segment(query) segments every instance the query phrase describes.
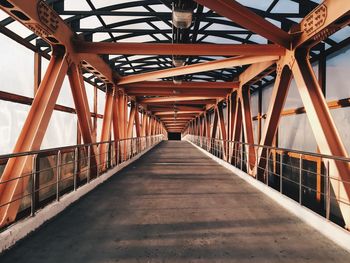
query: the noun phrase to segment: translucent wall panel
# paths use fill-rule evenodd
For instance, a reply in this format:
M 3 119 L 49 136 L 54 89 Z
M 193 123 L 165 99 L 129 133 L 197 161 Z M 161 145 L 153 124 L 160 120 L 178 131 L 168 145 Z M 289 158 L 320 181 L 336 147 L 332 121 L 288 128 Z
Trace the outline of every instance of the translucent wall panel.
M 349 119 L 350 113 L 350 108 L 341 108 L 337 109 L 331 110 L 331 114 L 335 122 L 337 128 L 339 132 L 341 138 L 345 146 L 348 153 L 349 155 L 350 151 L 350 117 Z
M 258 105 L 259 97 L 258 92 L 256 92 L 251 95 L 251 111 L 252 117 L 254 117 L 258 115 Z
M 96 141 L 98 142 L 102 141 L 99 139 L 101 139 L 101 135 L 102 129 L 103 120 L 99 118 L 97 120 L 97 136 Z
M 85 82 L 85 87 L 88 100 L 90 111 L 93 112 L 94 100 L 94 87 L 88 83 Z
M 45 149 L 50 148 L 67 146 L 76 144 L 77 132 L 77 119 L 76 114 L 67 113 L 58 111 L 54 111 L 51 117 L 50 122 L 43 141 L 41 149 Z
M 1 137 L 0 144 L 0 154 L 5 154 L 12 153 L 15 144 L 22 128 L 25 120 L 27 116 L 29 110 L 29 106 L 10 102 L 0 100 L 0 139 Z
M 7 37 L 1 34 L 0 35 L 0 59 L 0 90 L 25 96 L 29 97 L 33 97 L 34 83 L 34 54 L 33 52 Z
M 317 144 L 307 117 L 306 114 L 300 114 L 298 115 L 285 116 L 281 118 L 279 129 L 279 141 L 278 146 L 284 148 L 306 151 L 315 152 L 317 148 Z
M 291 82 L 284 107 L 284 109 L 292 109 L 296 108 L 303 107 L 303 103 L 300 96 L 294 77 Z
M 336 100 L 350 97 L 350 88 L 349 79 L 350 71 L 349 67 L 350 63 L 350 46 L 336 53 L 337 55 L 328 57 L 327 63 L 326 86 L 326 94 L 327 100 Z
M 97 110 L 98 108 L 97 112 L 100 114 L 104 114 L 104 110 L 106 97 L 106 94 L 100 90 L 98 90 L 97 97 Z
M 262 94 L 262 114 L 268 113 L 267 112 L 270 102 L 273 88 L 273 84 L 271 84 L 263 89 Z
M 72 95 L 71 89 L 69 81 L 68 76 L 66 75 L 59 94 L 56 104 L 57 104 L 73 108 L 75 108 L 74 101 Z M 49 64 L 49 61 L 44 58 L 42 60 L 42 78 L 44 78 L 45 73 Z
M 62 105 L 73 108 L 75 108 L 74 102 L 73 98 L 69 81 L 68 76 L 66 76 L 63 83 L 59 96 L 57 100 L 57 104 Z
M 258 121 L 253 121 L 253 128 L 254 142 L 255 144 L 259 144 L 258 139 Z

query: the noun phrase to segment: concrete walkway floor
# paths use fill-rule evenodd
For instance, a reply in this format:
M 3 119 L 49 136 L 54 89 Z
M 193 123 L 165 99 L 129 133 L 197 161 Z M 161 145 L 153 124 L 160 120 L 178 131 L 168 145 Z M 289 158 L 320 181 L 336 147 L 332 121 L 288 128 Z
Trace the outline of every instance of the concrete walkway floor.
M 166 141 L 83 198 L 0 257 L 0 263 L 43 263 L 60 262 L 64 263 L 117 262 L 292 262 L 350 262 L 350 254 L 340 248 L 266 197 L 261 193 L 213 161 L 187 142 Z

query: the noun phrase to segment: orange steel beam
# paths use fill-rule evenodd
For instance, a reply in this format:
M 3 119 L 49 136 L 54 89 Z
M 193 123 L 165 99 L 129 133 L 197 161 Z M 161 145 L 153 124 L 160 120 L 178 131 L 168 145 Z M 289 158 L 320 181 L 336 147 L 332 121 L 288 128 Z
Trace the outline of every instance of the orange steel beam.
M 179 113 L 177 113 L 177 117 L 194 117 L 198 115 L 199 113 L 183 112 Z M 167 117 L 174 117 L 175 113 L 174 115 L 174 112 L 169 112 L 171 113 L 163 113 L 157 117 L 160 117 L 158 118 Z
M 151 88 L 157 88 L 160 90 L 164 88 L 165 89 L 175 88 L 176 89 L 203 89 L 201 88 L 210 89 L 235 89 L 239 88 L 239 82 L 236 81 L 232 82 L 205 82 L 185 81 L 181 82 L 183 83 L 177 84 L 172 81 L 141 81 L 143 82 L 138 82 L 129 84 L 121 85 L 121 87 L 126 88 L 142 89 Z
M 135 121 L 136 137 L 140 137 L 141 135 L 140 117 L 138 109 L 138 105 L 136 103 L 135 108 L 136 106 Z
M 12 102 L 31 106 L 33 101 L 33 98 L 20 95 L 2 91 L 0 91 L 0 100 L 3 100 Z M 54 108 L 55 110 L 64 112 L 76 114 L 76 110 L 73 108 L 57 104 L 56 104 Z M 99 114 L 95 114 L 94 112 L 90 112 L 93 117 L 99 118 L 103 119 L 103 115 Z
M 272 93 L 267 113 L 267 118 L 266 118 L 261 137 L 260 144 L 261 145 L 271 146 L 273 142 L 278 126 L 283 108 L 288 92 L 290 84 L 292 77 L 291 71 L 288 66 L 279 63 L 277 69 L 277 75 L 274 87 Z M 259 148 L 258 153 L 258 165 L 257 176 L 260 180 L 264 180 L 264 171 L 266 164 L 267 153 L 266 148 Z
M 198 100 L 201 101 L 205 100 L 209 100 L 213 101 L 213 97 L 183 97 L 173 96 L 171 97 L 167 97 L 151 98 L 139 99 L 138 101 L 141 103 L 146 103 L 144 104 L 153 103 L 165 103 L 163 102 L 169 103 L 181 101 L 182 102 L 190 101 L 194 101 Z
M 160 116 L 160 119 L 163 121 L 172 120 L 191 120 L 191 118 L 189 117 L 178 117 L 175 119 L 173 118 L 175 117 L 164 117 Z
M 42 57 L 39 52 L 35 52 L 34 55 L 34 97 L 40 85 L 41 79 L 42 60 Z
M 237 92 L 233 92 L 233 93 L 229 95 L 228 99 L 227 112 L 227 137 L 229 141 L 232 141 L 233 139 L 233 135 L 235 119 L 236 99 Z M 228 162 L 231 163 L 232 163 L 233 150 L 234 150 L 233 145 L 229 145 L 228 154 Z
M 289 49 L 291 45 L 291 36 L 287 33 L 258 15 L 244 6 L 235 1 L 231 0 L 195 0 L 196 2 L 229 19 L 247 29 L 262 36 L 271 41 L 284 47 Z
M 127 132 L 127 138 L 132 138 L 133 136 L 133 129 L 134 125 L 135 117 L 137 110 L 137 109 L 134 103 L 132 103 L 131 106 L 129 117 Z
M 170 111 L 175 110 L 175 109 L 179 111 L 184 110 L 201 110 L 202 108 L 203 107 L 186 106 L 182 106 L 174 105 L 176 106 L 169 105 L 165 105 L 161 107 L 154 106 L 150 107 L 148 107 L 149 112 L 150 111 Z
M 256 63 L 254 64 L 249 66 L 246 70 L 239 75 L 239 81 L 238 83 L 242 86 L 248 83 L 249 82 L 262 72 L 273 65 L 274 63 L 275 65 L 275 61 L 264 61 L 266 62 Z
M 218 123 L 218 114 L 216 109 L 214 112 L 214 116 L 212 125 L 210 134 L 210 138 L 214 138 L 215 140 L 216 136 Z M 211 144 L 209 144 L 209 150 L 211 150 Z
M 13 5 L 13 7 L 0 6 L 0 8 L 6 12 L 16 20 L 20 22 L 52 46 L 64 46 L 67 52 L 73 56 L 75 53 L 72 41 L 77 36 L 68 25 L 48 4 L 43 1 L 33 0 L 8 0 L 9 3 Z M 107 63 L 97 54 L 85 54 L 83 55 L 79 55 L 79 59 L 85 61 L 84 67 L 95 75 L 103 79 L 107 82 L 113 84 L 114 80 L 119 78 L 116 72 L 113 72 Z M 93 67 L 92 71 L 87 67 Z M 49 22 L 47 21 L 49 16 Z
M 227 134 L 225 124 L 223 109 L 223 106 L 222 101 L 221 104 L 220 102 L 216 108 L 218 118 L 218 122 L 220 130 L 221 138 L 224 142 L 223 143 L 223 154 L 224 160 L 227 160 L 227 146 L 226 142 L 227 138 Z
M 125 130 L 124 128 L 126 120 L 125 119 L 124 108 L 125 99 L 123 94 L 119 93 L 118 98 L 118 110 L 119 116 L 118 114 L 119 126 L 120 139 L 124 139 L 126 135 L 125 134 Z
M 187 110 L 189 111 L 183 110 L 185 111 L 178 111 L 177 110 L 176 115 L 187 114 L 191 114 L 189 113 L 195 114 L 204 112 L 201 110 Z M 164 115 L 175 114 L 175 111 L 168 111 L 164 112 L 154 112 L 153 114 L 157 116 L 158 116 Z
M 234 124 L 233 133 L 233 139 L 235 142 L 240 141 L 241 137 L 242 121 L 242 111 L 241 102 L 237 96 L 236 101 L 235 120 Z
M 338 0 L 325 0 L 317 7 L 312 11 L 299 23 L 299 27 L 296 32 L 291 32 L 297 35 L 296 36 L 293 42 L 293 47 L 296 48 L 301 46 L 305 46 L 310 47 L 329 37 L 331 35 L 338 30 L 348 25 L 350 21 L 350 1 Z
M 248 155 L 247 164 L 249 168 L 248 170 L 250 170 L 254 168 L 256 164 L 256 157 L 254 145 L 253 147 L 254 142 L 253 127 L 251 111 L 250 98 L 250 91 L 249 87 L 242 86 L 240 97 L 242 109 L 242 120 L 245 142 L 249 144 L 250 145 L 246 148 Z
M 15 153 L 39 150 L 46 130 L 56 102 L 65 76 L 68 68 L 67 58 L 64 51 L 54 49 L 52 56 L 43 80 L 34 98 L 33 103 L 30 109 L 13 151 Z M 0 208 L 0 226 L 4 226 L 14 221 L 21 202 L 21 198 L 24 194 L 29 181 L 29 175 L 22 178 L 13 180 L 9 182 L 0 184 L 0 200 L 1 204 L 7 204 Z M 1 176 L 0 182 L 4 182 L 31 172 L 31 156 L 23 156 L 9 159 Z
M 147 126 L 148 117 L 146 113 L 144 113 L 142 117 L 142 123 L 141 136 L 146 136 L 146 132 Z
M 227 95 L 232 90 L 228 89 L 175 89 L 163 89 L 159 90 L 155 89 L 139 89 L 129 88 L 125 90 L 128 95 L 133 96 L 156 96 L 154 95 L 163 96 L 170 96 L 174 95 L 179 96 L 199 96 L 203 97 L 204 96 L 223 97 Z
M 119 117 L 120 119 L 119 106 L 119 95 L 116 89 L 115 90 L 113 98 L 114 99 L 113 116 L 113 131 L 115 143 L 114 147 L 115 153 L 115 161 L 117 162 L 118 155 L 120 151 L 119 152 L 118 145 L 118 141 L 121 137 L 120 126 L 120 122 Z
M 69 68 L 68 73 L 69 80 L 73 97 L 74 102 L 77 114 L 79 126 L 82 138 L 85 144 L 95 143 L 95 139 L 93 135 L 93 131 L 91 115 L 90 111 L 87 97 L 83 78 L 80 65 L 73 62 Z M 92 166 L 92 175 L 96 175 L 98 161 L 97 146 L 93 146 L 91 150 L 93 156 L 91 159 L 92 163 L 91 168 Z
M 165 125 L 174 124 L 182 124 L 180 125 L 185 124 L 189 123 L 186 121 L 163 121 L 161 122 Z
M 278 59 L 278 56 L 251 56 L 242 56 L 230 58 L 223 59 L 207 62 L 173 68 L 161 70 L 127 76 L 122 78 L 118 81 L 118 85 L 120 85 L 138 82 L 157 79 L 177 76 L 209 71 L 220 69 L 233 67 L 269 61 L 274 61 Z
M 94 90 L 93 99 L 93 111 L 96 115 L 98 111 L 98 90 L 97 85 L 94 85 L 93 90 Z M 93 126 L 92 124 L 93 130 L 93 136 L 95 141 L 97 141 L 97 126 L 98 126 L 97 122 L 97 118 L 95 117 L 93 117 Z
M 114 90 L 112 89 L 107 88 L 106 93 L 106 99 L 104 111 L 104 115 L 100 141 L 102 142 L 109 141 L 111 137 L 111 131 L 113 116 L 114 100 Z M 108 144 L 101 144 L 100 147 L 99 152 L 101 168 L 103 171 L 107 166 L 107 154 L 109 146 Z
M 296 60 L 292 67 L 292 71 L 302 100 L 305 107 L 307 116 L 314 135 L 321 153 L 334 156 L 348 157 L 345 147 L 341 139 L 327 104 L 321 88 L 313 70 L 310 62 L 308 58 L 309 50 L 305 49 L 296 51 Z M 350 182 L 350 167 L 348 163 L 330 160 L 330 166 L 331 182 L 335 195 L 340 201 L 338 204 L 346 224 L 346 228 L 350 229 L 350 207 L 346 205 L 349 201 L 350 197 L 350 186 L 348 182 Z
M 211 135 L 210 131 L 211 133 L 210 128 L 210 122 L 209 113 L 207 112 L 205 113 L 204 114 L 204 119 L 205 125 L 204 123 L 205 127 L 205 132 L 207 139 L 207 145 L 209 145 Z
M 173 126 L 179 127 L 183 127 L 186 125 L 184 124 L 179 124 L 173 123 L 175 124 L 165 124 L 166 127 L 175 127 Z
M 147 136 L 151 136 L 152 134 L 153 119 L 153 117 L 151 116 L 149 116 L 148 124 L 147 129 Z
M 156 107 L 163 106 L 163 107 L 167 106 L 167 107 L 172 106 L 175 104 L 177 106 L 198 106 L 203 107 L 207 104 L 214 104 L 216 103 L 216 99 L 212 98 L 214 99 L 202 100 L 196 100 L 178 101 L 172 102 L 166 101 L 162 102 L 146 103 L 142 103 L 142 105 L 149 107 Z M 185 98 L 187 97 L 183 97 L 181 98 Z
M 285 49 L 275 44 L 193 44 L 159 43 L 128 43 L 96 42 L 77 41 L 75 44 L 75 49 L 77 53 L 107 54 L 112 55 L 173 55 L 196 56 L 226 56 L 249 55 L 274 55 L 281 56 L 285 54 Z

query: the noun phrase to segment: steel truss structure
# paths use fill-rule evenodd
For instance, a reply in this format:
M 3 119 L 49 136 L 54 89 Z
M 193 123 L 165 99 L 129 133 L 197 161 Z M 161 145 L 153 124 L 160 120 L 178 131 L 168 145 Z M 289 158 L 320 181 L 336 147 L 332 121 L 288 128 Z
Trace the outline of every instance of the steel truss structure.
M 173 8 L 185 4 L 180 0 L 173 1 L 167 0 L 128 1 L 110 6 L 96 7 L 93 0 L 80 0 L 89 6 L 90 10 L 79 11 L 66 10 L 64 0 L 34 0 L 0 0 L 0 8 L 10 16 L 0 22 L 1 32 L 36 52 L 36 83 L 37 89 L 34 99 L 17 97 L 12 94 L 0 93 L 1 98 L 13 101 L 21 100 L 32 106 L 15 147 L 14 153 L 39 150 L 52 113 L 54 109 L 75 112 L 78 117 L 80 132 L 85 144 L 94 144 L 96 140 L 92 118 L 103 117 L 101 142 L 110 140 L 112 132 L 115 140 L 175 132 L 225 140 L 240 141 L 242 137 L 248 145 L 254 144 L 250 96 L 252 92 L 259 92 L 269 84 L 275 83 L 264 126 L 261 122 L 262 115 L 256 117 L 259 123 L 259 141 L 261 145 L 272 146 L 278 127 L 291 79 L 295 78 L 304 107 L 321 153 L 342 157 L 347 155 L 324 97 L 322 75 L 317 78 L 310 63 L 325 61 L 326 56 L 350 43 L 350 37 L 337 43 L 330 36 L 350 23 L 350 2 L 342 0 L 325 0 L 320 6 L 312 1 L 291 0 L 298 6 L 298 12 L 290 13 L 272 12 L 281 0 L 273 0 L 265 10 L 245 6 L 233 0 L 196 0 L 192 2 L 193 20 L 189 28 L 176 28 L 171 22 Z M 29 183 L 25 178 L 0 185 L 0 203 L 10 203 L 0 209 L 0 226 L 7 225 L 15 219 L 20 203 L 10 201 L 18 198 Z M 84 85 L 85 81 L 106 92 L 106 102 L 103 116 L 90 112 Z M 262 147 L 258 152 L 247 145 L 249 172 L 261 180 L 265 180 L 265 174 L 256 167 L 266 167 L 267 153 Z M 31 170 L 31 162 L 24 156 L 9 159 L 0 181 L 5 181 Z M 76 109 L 68 109 L 55 104 L 66 73 L 69 78 Z M 350 167 L 341 162 L 331 161 L 330 168 L 343 182 L 350 181 Z M 339 199 L 350 200 L 350 184 L 341 184 L 335 180 L 331 180 L 332 186 Z M 16 20 L 31 30 L 33 34 L 23 38 L 6 28 Z M 39 71 L 41 57 L 50 59 L 50 64 L 42 80 Z M 346 224 L 350 226 L 350 209 L 340 202 L 339 206 Z M 90 28 L 82 25 L 84 19 L 96 18 L 102 26 Z M 235 151 L 223 144 L 223 155 L 227 161 L 234 157 Z M 126 17 L 116 23 L 106 23 L 106 17 Z M 141 43 L 127 41 L 132 39 L 147 36 L 152 39 Z M 177 67 L 173 66 L 173 58 L 184 58 L 184 64 Z M 102 33 L 107 37 L 97 42 L 95 36 Z M 212 43 L 213 38 L 224 39 L 226 43 Z M 94 167 L 106 160 L 93 159 Z M 96 156 L 97 147 L 91 147 L 92 156 Z M 147 29 L 137 26 L 146 22 Z M 264 41 L 253 41 L 258 35 Z M 278 22 L 279 26 L 270 22 L 271 19 Z M 159 5 L 166 11 L 158 12 Z M 224 110 L 228 118 L 225 123 Z

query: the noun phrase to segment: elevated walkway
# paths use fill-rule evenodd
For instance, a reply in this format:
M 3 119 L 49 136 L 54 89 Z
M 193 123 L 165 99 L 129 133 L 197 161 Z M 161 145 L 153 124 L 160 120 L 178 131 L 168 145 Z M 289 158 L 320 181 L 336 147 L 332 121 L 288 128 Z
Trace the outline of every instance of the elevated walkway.
M 5 253 L 0 256 L 0 263 L 17 262 L 35 263 L 72 262 L 249 262 L 349 262 L 350 254 L 336 245 L 281 207 L 272 200 L 212 160 L 187 142 L 164 141 L 148 153 L 97 188 Z

